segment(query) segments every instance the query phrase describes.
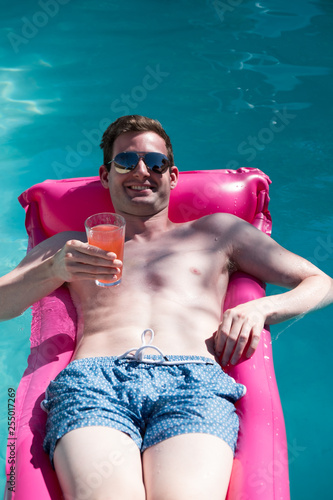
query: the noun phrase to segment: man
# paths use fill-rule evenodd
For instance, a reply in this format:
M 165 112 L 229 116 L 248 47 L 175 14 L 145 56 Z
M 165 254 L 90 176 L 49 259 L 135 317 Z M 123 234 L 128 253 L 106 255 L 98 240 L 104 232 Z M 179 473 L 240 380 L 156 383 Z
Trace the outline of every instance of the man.
M 126 218 L 126 240 L 122 283 L 116 287 L 104 288 L 96 286 L 95 279 L 105 280 L 118 274 L 123 264 L 115 255 L 89 245 L 82 233 L 61 233 L 42 243 L 28 254 L 18 267 L 0 280 L 3 298 L 0 311 L 3 320 L 16 316 L 33 303 L 67 282 L 79 317 L 78 340 L 72 363 L 49 386 L 43 406 L 49 412 L 45 448 L 49 452 L 66 499 L 80 499 L 79 489 L 95 463 L 113 463 L 112 474 L 106 474 L 91 494 L 90 499 L 173 499 L 221 499 L 226 495 L 237 436 L 237 421 L 233 403 L 244 394 L 244 388 L 225 374 L 218 364 L 237 363 L 242 356 L 250 357 L 257 347 L 264 324 L 277 323 L 332 302 L 332 280 L 312 264 L 286 250 L 249 224 L 229 214 L 216 214 L 183 224 L 174 224 L 168 218 L 169 192 L 177 186 L 178 171 L 174 164 L 170 139 L 157 121 L 135 115 L 119 118 L 103 134 L 104 163 L 100 170 L 101 183 L 110 193 L 116 212 Z M 264 281 L 285 286 L 292 289 L 277 296 L 261 298 L 226 311 L 221 322 L 220 312 L 230 273 L 239 268 Z

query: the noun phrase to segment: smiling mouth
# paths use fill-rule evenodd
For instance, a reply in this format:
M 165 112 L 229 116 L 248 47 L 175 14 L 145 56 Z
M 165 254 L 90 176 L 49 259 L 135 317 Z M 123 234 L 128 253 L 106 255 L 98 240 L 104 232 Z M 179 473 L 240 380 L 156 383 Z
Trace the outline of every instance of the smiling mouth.
M 140 192 L 140 191 L 151 190 L 153 189 L 153 187 L 149 185 L 140 185 L 142 186 L 136 185 L 131 185 L 126 187 L 129 189 Z

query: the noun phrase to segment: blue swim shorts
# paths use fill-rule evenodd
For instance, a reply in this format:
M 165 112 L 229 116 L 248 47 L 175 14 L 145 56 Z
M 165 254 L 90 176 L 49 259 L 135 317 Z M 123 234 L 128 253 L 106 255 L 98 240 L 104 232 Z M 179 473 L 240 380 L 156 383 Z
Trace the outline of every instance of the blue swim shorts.
M 41 408 L 48 412 L 44 449 L 49 454 L 52 465 L 54 451 L 58 440 L 67 433 L 75 429 L 91 426 L 105 426 L 120 430 L 130 436 L 142 452 L 147 448 L 171 437 L 188 433 L 203 433 L 217 436 L 222 439 L 235 451 L 239 425 L 234 403 L 245 394 L 245 387 L 237 383 L 221 369 L 220 365 L 211 359 L 199 356 L 168 356 L 169 364 L 152 362 L 160 357 L 152 355 L 146 357 L 150 362 L 108 357 L 86 358 L 72 361 L 49 385 Z

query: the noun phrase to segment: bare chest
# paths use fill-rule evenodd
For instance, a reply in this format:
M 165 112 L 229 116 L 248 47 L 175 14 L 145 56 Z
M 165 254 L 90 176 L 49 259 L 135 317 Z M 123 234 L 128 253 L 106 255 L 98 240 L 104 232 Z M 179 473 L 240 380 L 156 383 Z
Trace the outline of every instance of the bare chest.
M 145 243 L 132 241 L 125 245 L 123 277 L 124 283 L 134 283 L 154 290 L 171 288 L 206 287 L 217 282 L 226 266 L 226 257 L 224 252 L 215 248 L 214 243 L 197 237 L 170 235 L 164 235 L 156 241 Z

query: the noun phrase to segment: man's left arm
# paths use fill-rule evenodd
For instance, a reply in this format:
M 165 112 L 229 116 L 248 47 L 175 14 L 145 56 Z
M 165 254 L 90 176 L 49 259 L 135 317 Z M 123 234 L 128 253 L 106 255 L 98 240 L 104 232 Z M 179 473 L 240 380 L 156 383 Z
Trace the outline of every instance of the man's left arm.
M 244 353 L 247 358 L 251 357 L 258 345 L 264 324 L 276 324 L 319 308 L 324 307 L 333 302 L 333 280 L 310 262 L 286 250 L 269 237 L 249 224 L 241 220 L 235 220 L 229 233 L 231 238 L 230 258 L 237 268 L 256 277 L 264 282 L 278 285 L 290 290 L 283 293 L 257 299 L 228 310 L 224 314 L 215 338 L 215 349 L 223 366 L 229 363 L 236 364 Z

